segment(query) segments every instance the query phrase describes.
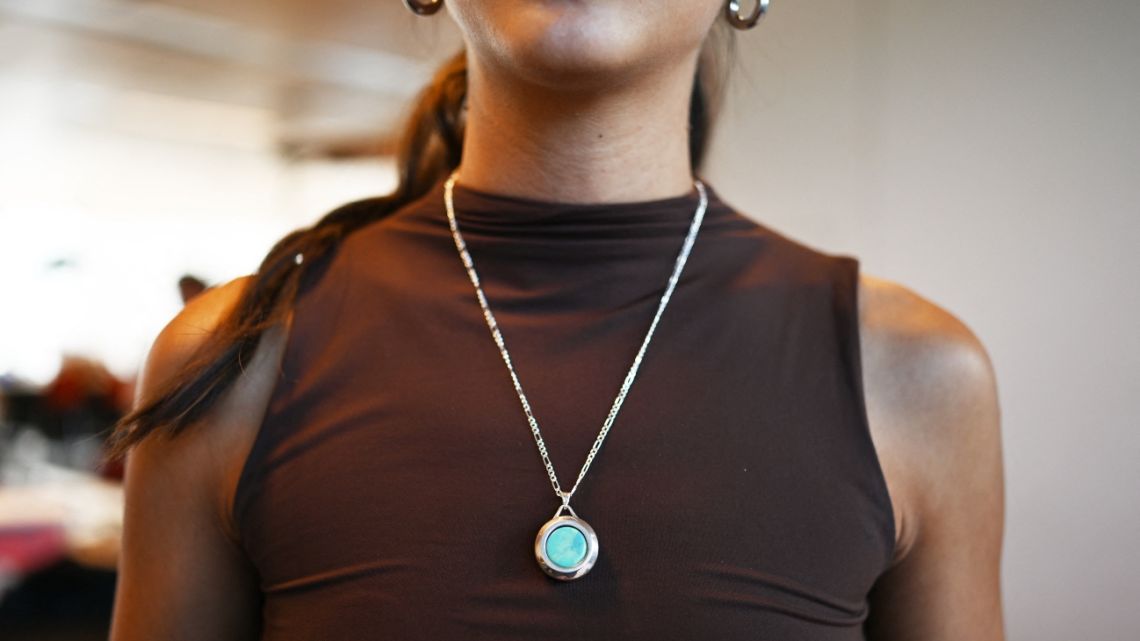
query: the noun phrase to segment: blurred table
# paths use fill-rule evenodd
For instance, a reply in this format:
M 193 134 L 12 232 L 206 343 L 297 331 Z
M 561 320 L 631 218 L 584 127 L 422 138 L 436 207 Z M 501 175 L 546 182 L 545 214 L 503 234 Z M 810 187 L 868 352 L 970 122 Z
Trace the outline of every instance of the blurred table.
M 106 481 L 96 476 L 67 471 L 56 474 L 51 480 L 25 485 L 0 485 L 0 598 L 26 576 L 64 560 L 70 560 L 94 569 L 112 570 L 116 567 L 121 536 L 123 495 L 121 484 Z

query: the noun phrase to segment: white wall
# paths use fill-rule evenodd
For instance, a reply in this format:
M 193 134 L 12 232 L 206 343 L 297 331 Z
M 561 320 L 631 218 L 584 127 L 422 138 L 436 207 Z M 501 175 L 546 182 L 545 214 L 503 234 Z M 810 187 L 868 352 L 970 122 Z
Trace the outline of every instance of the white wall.
M 97 359 L 120 377 L 131 378 L 156 335 L 181 307 L 176 281 L 187 272 L 214 284 L 254 271 L 273 243 L 293 229 L 308 224 L 339 203 L 392 189 L 396 171 L 391 161 L 324 162 L 287 162 L 274 149 L 276 115 L 266 110 L 138 92 L 125 92 L 101 86 L 0 74 L 0 195 L 0 274 L 0 307 L 11 306 L 0 318 L 0 377 L 10 374 L 42 385 L 56 374 L 64 351 Z
M 741 56 L 731 109 L 722 122 L 708 175 L 728 200 L 753 216 L 820 249 L 858 255 L 868 272 L 906 284 L 961 317 L 985 342 L 998 370 L 1007 477 L 1007 520 L 1003 572 L 1007 627 L 1011 640 L 1138 639 L 1140 630 L 1134 614 L 1140 595 L 1140 223 L 1140 5 L 1137 0 L 1021 0 L 938 2 L 928 0 L 776 1 L 764 24 L 740 35 Z

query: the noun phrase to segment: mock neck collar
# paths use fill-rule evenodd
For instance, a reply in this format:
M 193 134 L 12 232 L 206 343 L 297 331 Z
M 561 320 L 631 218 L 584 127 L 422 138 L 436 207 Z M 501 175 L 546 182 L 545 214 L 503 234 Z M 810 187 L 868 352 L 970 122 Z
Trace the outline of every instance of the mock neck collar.
M 624 237 L 637 236 L 684 236 L 700 203 L 700 195 L 695 185 L 685 194 L 670 197 L 631 201 L 596 203 L 571 203 L 491 192 L 467 186 L 458 181 L 453 186 L 453 201 L 456 219 L 462 233 L 495 235 L 604 236 Z M 716 191 L 703 179 L 708 201 L 702 228 L 712 218 L 729 210 Z M 426 197 L 437 202 L 446 223 L 446 207 L 443 199 L 445 178 L 440 178 Z

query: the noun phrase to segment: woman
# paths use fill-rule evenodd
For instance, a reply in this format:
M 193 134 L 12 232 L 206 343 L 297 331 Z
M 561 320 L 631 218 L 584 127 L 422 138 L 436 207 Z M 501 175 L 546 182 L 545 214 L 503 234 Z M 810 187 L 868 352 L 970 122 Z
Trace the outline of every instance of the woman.
M 999 579 L 1003 495 L 998 403 L 992 365 L 977 337 L 953 315 L 898 284 L 858 273 L 858 260 L 814 250 L 736 212 L 697 176 L 709 128 L 715 41 L 760 17 L 723 0 L 592 1 L 447 0 L 467 48 L 440 71 L 412 115 L 400 153 L 401 181 L 394 194 L 347 205 L 277 244 L 258 271 L 196 298 L 157 338 L 141 374 L 139 404 L 116 431 L 114 455 L 129 449 L 123 555 L 111 639 L 724 639 L 1002 639 Z M 406 0 L 415 12 L 430 16 L 443 3 Z

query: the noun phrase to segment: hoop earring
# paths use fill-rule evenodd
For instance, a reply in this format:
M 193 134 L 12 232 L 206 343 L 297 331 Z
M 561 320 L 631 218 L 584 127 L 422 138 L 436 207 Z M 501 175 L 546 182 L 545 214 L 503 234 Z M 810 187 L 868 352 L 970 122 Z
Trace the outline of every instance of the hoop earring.
M 404 0 L 404 4 L 414 13 L 421 16 L 428 16 L 437 12 L 444 5 L 444 0 L 433 0 L 429 2 L 424 2 L 421 0 Z
M 730 24 L 737 29 L 742 30 L 752 29 L 767 11 L 769 6 L 769 0 L 756 0 L 756 4 L 751 14 L 745 17 L 740 14 L 741 4 L 740 0 L 728 0 L 726 7 L 727 18 Z

